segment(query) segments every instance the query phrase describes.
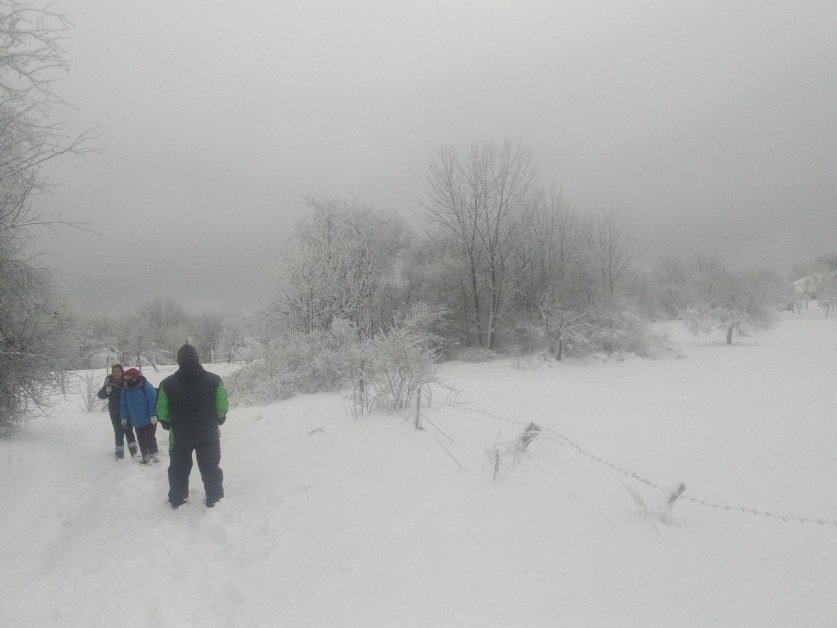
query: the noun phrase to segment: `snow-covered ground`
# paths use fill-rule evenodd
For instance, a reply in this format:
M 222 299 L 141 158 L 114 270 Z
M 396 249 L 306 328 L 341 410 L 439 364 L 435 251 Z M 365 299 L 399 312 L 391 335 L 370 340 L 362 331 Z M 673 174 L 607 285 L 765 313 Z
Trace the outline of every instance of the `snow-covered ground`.
M 13 442 L 0 442 L 0 500 L 3 522 L 0 538 L 0 626 L 159 627 L 627 626 L 834 627 L 837 617 L 837 322 L 812 309 L 801 316 L 787 314 L 773 331 L 725 347 L 721 337 L 693 338 L 669 324 L 682 358 L 521 365 L 513 360 L 484 364 L 447 364 L 438 373 L 457 393 L 437 389 L 421 432 L 406 419 L 388 415 L 349 419 L 347 399 L 337 394 L 301 395 L 269 406 L 233 409 L 222 433 L 226 499 L 207 511 L 197 470 L 193 469 L 191 502 L 176 512 L 167 507 L 165 433 L 158 434 L 164 461 L 154 468 L 112 459 L 112 433 L 107 413 L 82 411 L 79 397 L 61 402 L 53 416 L 32 421 Z M 653 504 L 659 492 L 641 480 L 660 486 L 683 482 L 687 489 L 664 522 L 640 516 L 626 484 Z M 511 442 L 529 421 L 546 428 L 520 463 L 502 466 L 496 480 L 488 451 Z M 156 385 L 169 371 L 145 374 Z

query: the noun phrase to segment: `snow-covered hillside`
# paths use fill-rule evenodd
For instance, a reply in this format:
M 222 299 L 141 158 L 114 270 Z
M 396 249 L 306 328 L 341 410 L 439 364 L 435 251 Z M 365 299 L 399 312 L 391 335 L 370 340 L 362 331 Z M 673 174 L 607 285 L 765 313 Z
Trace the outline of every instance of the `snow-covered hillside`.
M 406 418 L 385 416 L 349 419 L 346 399 L 337 394 L 301 395 L 269 406 L 233 409 L 224 427 L 222 443 L 226 498 L 213 510 L 205 509 L 197 468 L 193 469 L 191 502 L 176 512 L 166 507 L 166 453 L 158 467 L 112 460 L 112 432 L 106 412 L 85 413 L 78 397 L 61 402 L 53 416 L 32 421 L 13 442 L 0 442 L 0 495 L 4 532 L 0 539 L 0 626 L 161 627 L 635 626 L 830 627 L 837 625 L 837 454 L 837 323 L 812 310 L 801 317 L 788 314 L 774 331 L 725 347 L 721 338 L 690 338 L 674 322 L 669 326 L 683 358 L 551 364 L 444 364 L 438 375 L 457 391 L 436 390 L 421 432 Z M 658 493 L 642 479 L 659 486 L 682 482 L 687 488 L 665 522 L 641 517 L 626 485 L 653 502 Z M 495 481 L 488 450 L 511 442 L 529 421 L 545 428 L 518 465 L 505 458 Z M 169 371 L 145 374 L 156 385 Z

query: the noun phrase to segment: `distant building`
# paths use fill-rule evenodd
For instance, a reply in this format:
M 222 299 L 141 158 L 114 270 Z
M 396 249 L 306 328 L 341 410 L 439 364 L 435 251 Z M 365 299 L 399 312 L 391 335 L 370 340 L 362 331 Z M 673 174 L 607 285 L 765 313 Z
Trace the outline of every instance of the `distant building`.
M 825 271 L 811 274 L 793 281 L 793 286 L 798 298 L 803 299 L 816 300 L 822 298 L 831 300 L 834 296 L 835 280 L 837 277 L 837 272 L 833 271 Z
M 818 294 L 822 286 L 823 278 L 822 273 L 814 273 L 791 282 L 793 283 L 794 290 L 799 298 L 806 299 L 817 299 Z

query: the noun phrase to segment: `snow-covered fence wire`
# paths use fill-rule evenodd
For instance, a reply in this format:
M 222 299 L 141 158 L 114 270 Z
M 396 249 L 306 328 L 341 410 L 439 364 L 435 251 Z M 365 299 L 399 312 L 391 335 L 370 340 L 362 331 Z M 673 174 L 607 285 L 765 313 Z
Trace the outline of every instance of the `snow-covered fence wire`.
M 715 503 L 683 494 L 679 494 L 678 499 L 690 502 L 716 510 L 733 511 L 780 520 L 781 522 L 812 524 L 837 527 L 837 520 L 781 514 L 745 506 L 736 506 Z M 657 490 L 662 490 L 661 486 L 643 477 L 636 472 L 624 468 L 613 462 L 591 453 L 569 438 L 552 428 L 541 426 L 543 432 L 547 432 L 574 449 L 581 455 L 598 463 L 607 466 L 624 475 L 634 480 Z M 510 419 L 493 412 L 468 406 L 460 402 L 449 401 L 438 405 L 487 416 L 510 424 L 528 427 L 529 423 Z

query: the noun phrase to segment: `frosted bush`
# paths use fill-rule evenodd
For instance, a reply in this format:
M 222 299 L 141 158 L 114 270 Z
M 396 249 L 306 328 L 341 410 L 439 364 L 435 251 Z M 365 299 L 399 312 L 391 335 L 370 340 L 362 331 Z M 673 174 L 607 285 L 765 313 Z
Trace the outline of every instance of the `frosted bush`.
M 441 339 L 430 331 L 444 317 L 444 311 L 419 302 L 406 311 L 397 315 L 394 323 L 383 333 L 377 335 L 363 344 L 362 368 L 357 372 L 354 381 L 354 403 L 353 414 L 357 416 L 379 409 L 385 409 L 397 412 L 408 407 L 415 395 L 429 383 L 435 381 L 436 361 L 438 356 Z
M 612 318 L 609 325 L 599 325 L 594 327 L 587 337 L 590 349 L 601 351 L 610 354 L 626 353 L 648 358 L 655 358 L 672 351 L 672 345 L 666 336 L 655 333 L 649 328 L 647 322 L 630 311 L 623 311 Z

